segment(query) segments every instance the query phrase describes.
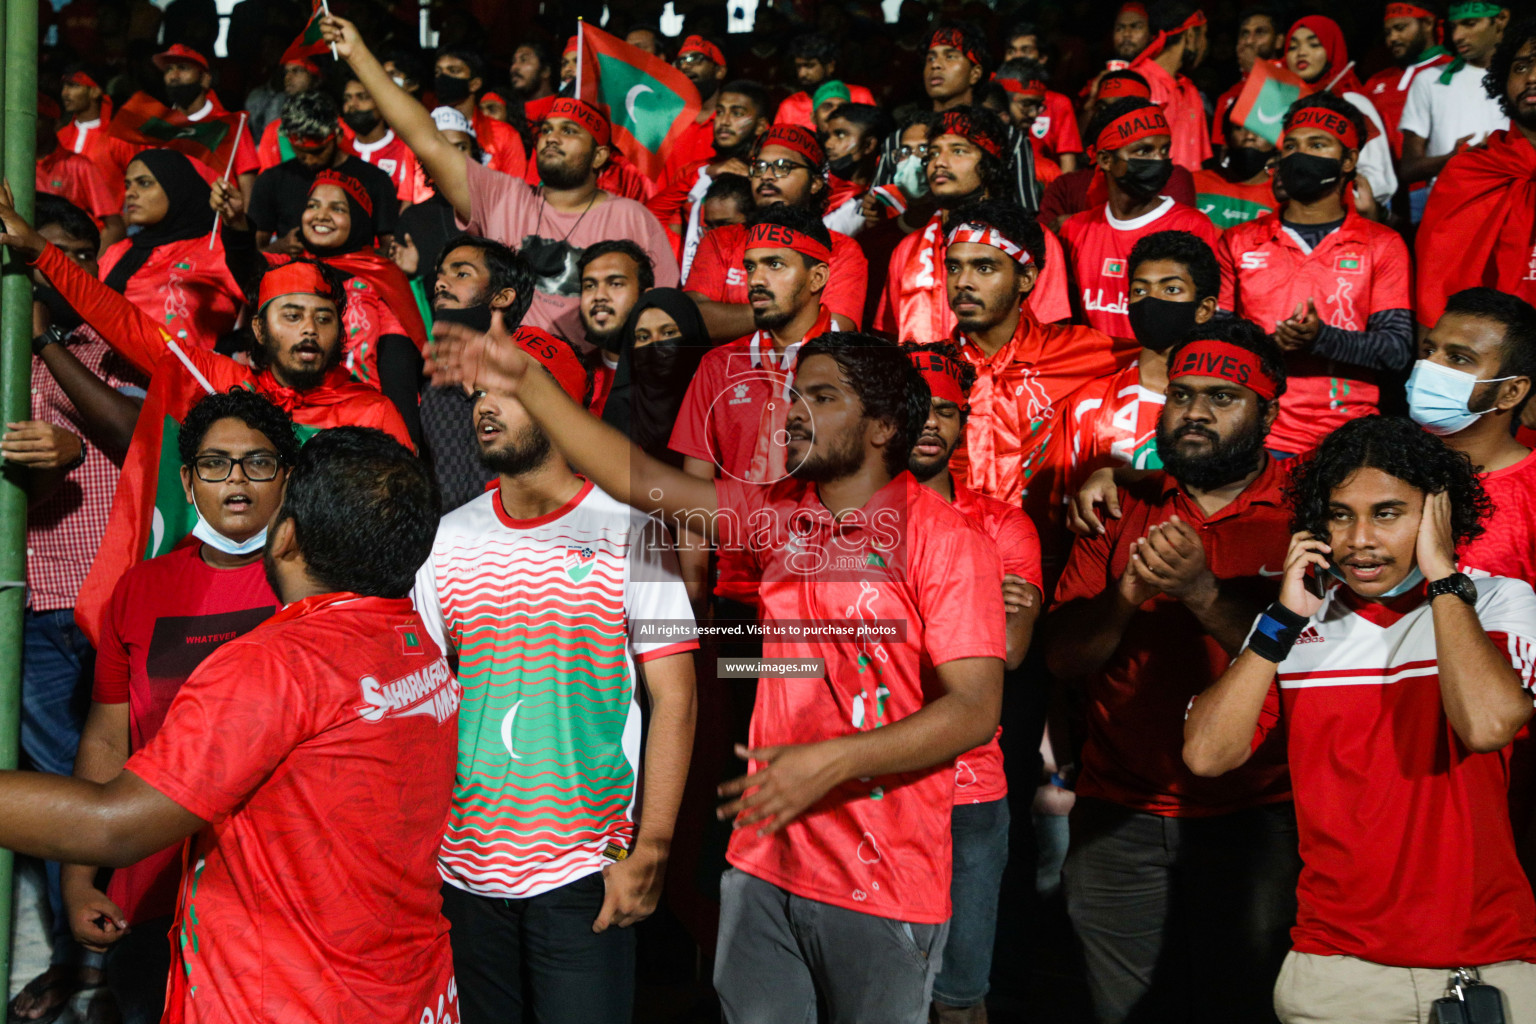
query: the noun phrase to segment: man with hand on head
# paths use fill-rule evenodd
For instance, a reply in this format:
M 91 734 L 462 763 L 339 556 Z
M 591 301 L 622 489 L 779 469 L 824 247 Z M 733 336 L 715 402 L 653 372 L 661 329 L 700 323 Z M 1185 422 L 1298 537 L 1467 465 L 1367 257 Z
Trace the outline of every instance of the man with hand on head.
M 1228 318 L 1198 327 L 1169 353 L 1167 399 L 1158 427 L 1157 446 L 1165 470 L 1120 491 L 1121 518 L 1106 520 L 1103 534 L 1078 538 L 1056 591 L 1047 660 L 1057 678 L 1084 680 L 1089 713 L 1063 880 L 1068 911 L 1082 945 L 1096 1020 L 1104 1023 L 1185 1016 L 1211 1022 L 1272 1020 L 1270 997 L 1294 916 L 1296 834 L 1283 749 L 1267 743 L 1241 772 L 1220 780 L 1198 778 L 1177 758 L 1188 701 L 1219 676 L 1275 588 L 1265 577 L 1284 563 L 1288 513 L 1280 490 L 1287 474 L 1263 447 L 1287 383 L 1278 348 L 1254 323 Z
M 1458 551 L 1479 535 L 1492 506 L 1467 458 L 1406 420 L 1370 416 L 1340 426 L 1300 467 L 1290 489 L 1292 535 L 1277 600 L 1253 620 L 1244 648 L 1217 681 L 1192 701 L 1183 730 L 1183 760 L 1209 782 L 1246 769 L 1253 751 L 1285 744 L 1297 807 L 1302 868 L 1292 946 L 1274 988 L 1273 1005 L 1282 1021 L 1350 1020 L 1367 1023 L 1444 1018 L 1425 1005 L 1436 997 L 1489 996 L 1488 1019 L 1536 1019 L 1536 902 L 1516 856 L 1508 809 L 1511 744 L 1532 716 L 1536 599 L 1528 582 L 1500 577 L 1471 579 L 1457 571 Z M 1465 976 L 1494 990 L 1456 991 Z

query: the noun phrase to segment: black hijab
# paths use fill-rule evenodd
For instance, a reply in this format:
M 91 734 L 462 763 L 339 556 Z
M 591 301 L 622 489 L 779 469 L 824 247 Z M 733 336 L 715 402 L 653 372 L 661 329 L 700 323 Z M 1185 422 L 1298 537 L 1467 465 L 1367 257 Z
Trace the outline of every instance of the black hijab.
M 677 464 L 681 458 L 667 448 L 686 391 L 703 357 L 711 346 L 703 320 L 694 301 L 678 288 L 655 288 L 644 293 L 624 324 L 616 374 L 602 417 L 649 454 Z M 679 336 L 636 349 L 635 334 L 641 314 L 650 308 L 662 309 L 679 327 Z
M 314 258 L 323 259 L 347 255 L 373 246 L 376 235 L 376 224 L 373 214 L 363 207 L 347 188 L 341 188 L 349 208 L 351 224 L 347 238 L 338 246 L 323 249 L 312 247 L 302 231 L 302 218 L 299 239 L 304 249 Z M 335 181 L 322 180 L 318 177 L 310 186 L 311 195 L 316 187 L 327 184 L 336 185 Z M 359 181 L 356 186 L 361 190 L 362 186 Z
M 166 214 L 158 223 L 144 227 L 130 237 L 131 244 L 106 277 L 105 284 L 121 293 L 125 291 L 129 281 L 146 263 L 156 247 L 168 243 L 210 235 L 215 215 L 209 204 L 211 188 L 194 167 L 192 160 L 180 152 L 164 149 L 151 149 L 137 153 L 132 159 L 144 163 L 165 193 L 168 204 Z

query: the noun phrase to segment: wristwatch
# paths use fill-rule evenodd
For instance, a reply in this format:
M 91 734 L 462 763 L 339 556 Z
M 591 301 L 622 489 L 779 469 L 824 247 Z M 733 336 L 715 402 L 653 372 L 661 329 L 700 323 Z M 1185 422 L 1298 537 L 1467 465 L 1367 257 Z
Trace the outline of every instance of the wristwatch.
M 31 343 L 33 356 L 39 356 L 46 347 L 50 344 L 62 342 L 64 338 L 64 332 L 56 325 L 51 325 L 40 334 L 34 337 Z
M 1477 590 L 1473 580 L 1464 573 L 1456 572 L 1428 584 L 1427 595 L 1431 603 L 1436 597 L 1446 594 L 1453 594 L 1469 605 L 1475 605 L 1477 598 Z

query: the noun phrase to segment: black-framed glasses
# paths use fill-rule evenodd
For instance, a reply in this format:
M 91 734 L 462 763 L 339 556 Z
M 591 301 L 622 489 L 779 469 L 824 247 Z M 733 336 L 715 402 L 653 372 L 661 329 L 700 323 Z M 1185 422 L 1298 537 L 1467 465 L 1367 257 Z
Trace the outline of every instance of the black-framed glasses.
M 753 177 L 775 180 L 782 178 L 797 169 L 811 170 L 810 165 L 784 158 L 772 161 L 757 160 L 749 165 L 749 174 Z
M 198 456 L 193 461 L 194 470 L 200 480 L 207 483 L 223 482 L 228 479 L 235 465 L 240 465 L 245 478 L 252 482 L 266 482 L 274 479 L 282 463 L 278 456 L 270 452 L 257 451 L 238 458 L 214 455 Z

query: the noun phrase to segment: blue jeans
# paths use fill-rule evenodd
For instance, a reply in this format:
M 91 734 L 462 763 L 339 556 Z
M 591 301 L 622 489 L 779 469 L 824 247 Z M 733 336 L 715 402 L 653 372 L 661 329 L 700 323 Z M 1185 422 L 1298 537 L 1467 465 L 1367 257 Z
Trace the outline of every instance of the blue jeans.
M 81 630 L 76 626 L 72 609 L 37 611 L 29 609 L 25 612 L 20 741 L 22 752 L 36 771 L 60 775 L 72 774 L 91 687 L 94 652 Z M 53 964 L 80 962 L 83 951 L 76 946 L 64 912 L 60 886 L 60 869 L 58 863 L 46 862 L 47 892 L 52 918 Z
M 953 872 L 951 886 L 952 918 L 941 971 L 934 982 L 933 1000 L 953 1007 L 969 1007 L 981 1003 L 988 992 L 996 928 L 999 893 L 1008 858 L 1010 817 L 1007 797 L 998 800 L 972 804 L 957 804 L 952 811 Z

